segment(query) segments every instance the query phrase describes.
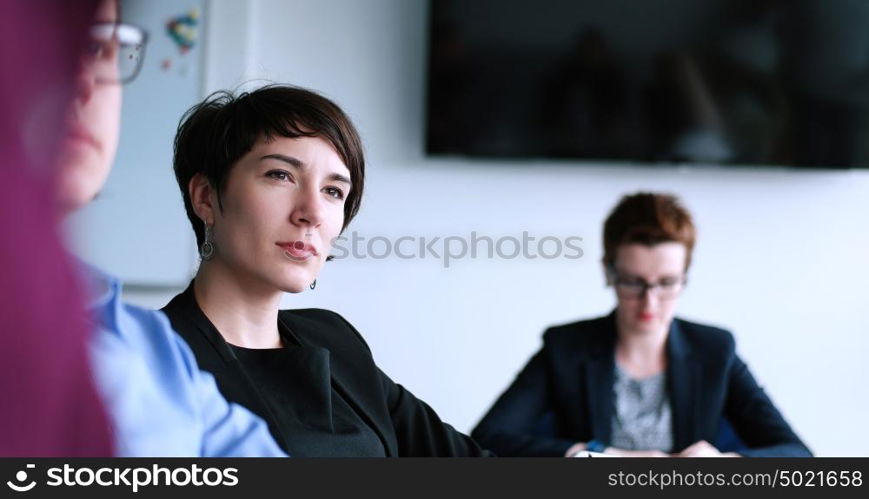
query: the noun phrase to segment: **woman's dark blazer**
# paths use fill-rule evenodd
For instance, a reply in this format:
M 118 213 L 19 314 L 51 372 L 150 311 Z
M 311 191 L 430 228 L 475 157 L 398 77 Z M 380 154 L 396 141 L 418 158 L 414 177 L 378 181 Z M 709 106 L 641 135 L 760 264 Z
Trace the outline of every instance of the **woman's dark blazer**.
M 320 309 L 280 310 L 279 319 L 290 333 L 293 340 L 301 346 L 325 348 L 330 352 L 331 384 L 357 413 L 378 435 L 388 457 L 407 456 L 483 456 L 491 454 L 481 449 L 472 439 L 442 422 L 432 409 L 400 385 L 395 383 L 375 365 L 368 345 L 354 327 L 337 313 Z M 163 308 L 174 328 L 186 341 L 193 351 L 200 368 L 213 374 L 224 397 L 245 407 L 268 421 L 268 413 L 256 389 L 242 372 L 239 362 L 218 331 L 202 312 L 195 300 L 192 282 L 187 290 L 177 296 Z M 305 400 L 299 400 L 300 407 L 305 404 Z
M 596 440 L 609 445 L 614 407 L 614 384 L 616 327 L 614 311 L 610 316 L 550 328 L 544 333 L 542 349 L 536 353 L 473 431 L 472 436 L 481 445 L 502 456 L 561 456 L 575 443 Z M 674 318 L 668 335 L 666 381 L 672 410 L 673 452 L 677 452 L 702 439 L 714 444 L 722 418 L 727 420 L 748 448 L 738 452 L 745 456 L 811 456 L 809 450 L 794 433 L 735 352 L 734 338 L 727 331 Z

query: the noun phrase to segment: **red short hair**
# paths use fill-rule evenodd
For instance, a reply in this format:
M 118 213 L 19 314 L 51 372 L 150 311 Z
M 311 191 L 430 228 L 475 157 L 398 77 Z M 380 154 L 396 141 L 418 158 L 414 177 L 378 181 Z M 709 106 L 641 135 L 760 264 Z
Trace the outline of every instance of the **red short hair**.
M 608 268 L 614 265 L 618 247 L 627 244 L 641 244 L 649 246 L 666 242 L 675 242 L 683 244 L 686 248 L 685 270 L 689 267 L 696 238 L 696 230 L 690 213 L 682 205 L 678 198 L 672 195 L 646 192 L 639 192 L 634 194 L 624 196 L 606 219 L 603 231 L 604 253 L 604 263 Z

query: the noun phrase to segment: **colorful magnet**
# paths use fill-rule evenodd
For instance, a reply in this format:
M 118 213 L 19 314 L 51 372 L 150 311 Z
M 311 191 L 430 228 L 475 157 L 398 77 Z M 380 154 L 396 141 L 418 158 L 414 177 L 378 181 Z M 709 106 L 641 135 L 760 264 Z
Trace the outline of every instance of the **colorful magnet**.
M 198 33 L 197 26 L 199 22 L 199 8 L 193 8 L 185 14 L 171 19 L 166 24 L 167 33 L 178 47 L 181 54 L 186 54 L 189 50 L 193 48 L 197 40 Z

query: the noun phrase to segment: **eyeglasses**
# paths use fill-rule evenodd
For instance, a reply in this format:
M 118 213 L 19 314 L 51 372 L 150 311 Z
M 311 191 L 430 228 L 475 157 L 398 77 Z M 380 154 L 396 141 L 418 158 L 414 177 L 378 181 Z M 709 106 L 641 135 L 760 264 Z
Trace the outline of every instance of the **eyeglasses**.
M 611 281 L 614 285 L 617 295 L 622 298 L 640 298 L 645 296 L 647 291 L 653 292 L 659 299 L 666 300 L 673 299 L 679 295 L 688 281 L 684 276 L 676 278 L 665 278 L 657 283 L 649 283 L 642 279 L 622 275 L 614 270 L 610 270 L 609 273 Z
M 146 31 L 139 27 L 124 23 L 103 22 L 92 24 L 89 33 L 89 42 L 86 54 L 86 62 L 94 73 L 96 82 L 106 84 L 123 84 L 132 81 L 137 75 L 141 68 L 148 36 Z

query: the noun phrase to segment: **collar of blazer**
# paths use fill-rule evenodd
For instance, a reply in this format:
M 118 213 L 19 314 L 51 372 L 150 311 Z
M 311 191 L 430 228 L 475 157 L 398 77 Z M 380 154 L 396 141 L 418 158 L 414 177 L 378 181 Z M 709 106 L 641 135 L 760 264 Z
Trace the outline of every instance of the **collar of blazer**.
M 398 456 L 398 449 L 395 439 L 389 437 L 395 433 L 389 429 L 387 422 L 390 414 L 384 414 L 378 417 L 372 409 L 372 405 L 361 392 L 367 391 L 357 383 L 363 383 L 356 370 L 368 364 L 359 357 L 359 353 L 366 353 L 364 359 L 370 362 L 370 368 L 379 372 L 371 357 L 367 347 L 360 344 L 355 348 L 350 349 L 350 356 L 345 356 L 346 352 L 342 352 L 343 348 L 333 351 L 322 339 L 315 330 L 304 326 L 293 327 L 299 318 L 292 310 L 283 310 L 278 313 L 282 331 L 282 336 L 289 337 L 300 346 L 325 348 L 331 352 L 331 380 L 333 389 L 344 399 L 380 438 L 388 457 Z M 349 324 L 342 320 L 352 330 L 347 333 L 353 335 L 353 328 Z M 332 315 L 339 317 L 336 313 Z M 319 333 L 324 334 L 324 330 Z
M 194 292 L 194 280 L 191 281 L 187 288 L 170 303 L 167 308 L 171 307 L 182 311 L 187 319 L 193 323 L 215 351 L 225 363 L 230 364 L 236 362 L 237 358 L 223 337 L 197 303 Z
M 170 302 L 165 308 L 182 313 L 187 321 L 192 322 L 223 362 L 224 368 L 235 372 L 235 376 L 247 380 L 247 389 L 237 388 L 233 395 L 238 400 L 243 400 L 243 405 L 258 413 L 269 413 L 268 406 L 254 388 L 253 381 L 248 378 L 237 357 L 220 333 L 203 312 L 196 301 L 192 281 L 187 289 Z M 361 402 L 355 391 L 347 388 L 343 380 L 354 374 L 345 370 L 350 367 L 334 361 L 331 366 L 331 382 L 333 387 L 357 413 L 378 435 L 388 455 L 393 456 L 398 454 L 393 441 L 387 437 L 389 433 L 382 421 L 370 414 L 365 403 Z M 293 310 L 281 310 L 279 314 L 279 330 L 283 340 L 304 348 L 324 348 L 324 345 L 319 344 L 303 332 L 296 332 L 293 327 Z M 292 455 L 292 449 L 288 450 Z
M 674 447 L 680 449 L 696 441 L 696 431 L 698 427 L 696 404 L 699 400 L 699 392 L 702 388 L 700 367 L 693 354 L 691 349 L 682 332 L 679 319 L 674 318 L 669 328 L 667 342 L 667 384 L 673 415 L 673 427 Z M 617 337 L 615 311 L 602 319 L 598 333 L 588 347 L 585 362 L 580 361 L 585 375 L 587 393 L 589 393 L 589 411 L 592 435 L 601 442 L 609 442 L 611 435 L 611 421 L 614 404 L 612 387 L 614 382 L 615 356 L 615 349 Z
M 314 330 L 308 325 L 297 323 L 301 318 L 294 310 L 281 310 L 278 315 L 279 331 L 286 344 L 292 344 L 302 348 L 324 348 L 330 351 L 330 380 L 333 388 L 357 413 L 379 437 L 388 456 L 396 456 L 398 452 L 394 440 L 387 436 L 391 434 L 386 425 L 386 420 L 371 413 L 371 403 L 366 403 L 364 394 L 351 386 L 358 382 L 355 369 L 361 367 L 358 363 L 360 359 L 354 355 L 363 351 L 364 347 L 353 349 L 350 357 L 346 357 L 331 349 L 328 343 L 323 341 L 322 335 L 328 332 Z M 220 356 L 228 368 L 234 370 L 237 375 L 247 378 L 235 353 L 228 345 L 219 332 L 201 310 L 196 302 L 192 283 L 180 297 L 181 301 L 177 305 L 184 307 L 186 312 Z M 247 393 L 243 395 L 248 402 L 267 411 L 268 407 L 258 394 Z M 372 369 L 376 369 L 371 359 Z
M 599 319 L 601 323 L 594 340 L 587 346 L 588 358 L 595 359 L 614 355 L 617 338 L 615 309 L 609 315 Z M 693 357 L 690 346 L 686 341 L 682 332 L 680 319 L 674 318 L 671 322 L 668 332 L 666 348 L 667 352 L 668 362 L 674 360 L 686 360 Z

